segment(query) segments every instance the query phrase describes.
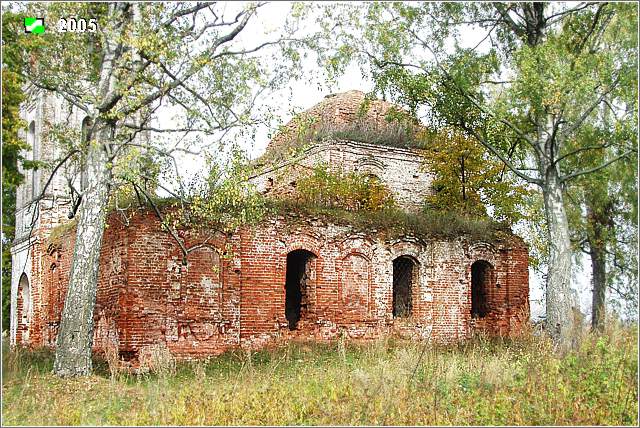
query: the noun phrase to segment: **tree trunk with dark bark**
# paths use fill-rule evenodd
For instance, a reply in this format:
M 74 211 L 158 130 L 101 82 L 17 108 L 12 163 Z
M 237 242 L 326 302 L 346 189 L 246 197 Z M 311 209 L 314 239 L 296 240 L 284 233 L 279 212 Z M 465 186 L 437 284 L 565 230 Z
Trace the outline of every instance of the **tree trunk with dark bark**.
M 592 316 L 591 325 L 593 330 L 598 331 L 603 331 L 605 324 L 605 317 L 606 311 L 605 306 L 606 290 L 607 286 L 606 281 L 606 242 L 607 216 L 600 213 L 591 200 L 587 199 L 587 218 L 589 229 L 587 241 L 589 245 L 589 255 L 591 260 L 592 270 Z M 604 209 L 606 212 L 607 208 L 605 205 Z

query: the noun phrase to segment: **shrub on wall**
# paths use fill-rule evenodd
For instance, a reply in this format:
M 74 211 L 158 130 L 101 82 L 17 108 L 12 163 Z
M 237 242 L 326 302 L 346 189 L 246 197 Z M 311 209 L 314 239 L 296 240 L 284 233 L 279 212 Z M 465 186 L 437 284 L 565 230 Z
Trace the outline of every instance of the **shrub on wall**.
M 202 228 L 218 228 L 225 232 L 232 232 L 240 226 L 246 224 L 253 224 L 261 220 L 265 213 L 265 206 L 264 199 L 248 181 L 250 168 L 240 152 L 234 152 L 228 166 L 224 167 L 210 162 L 208 175 L 200 182 L 196 176 L 188 197 L 183 200 L 172 201 L 169 205 L 172 209 L 166 213 L 164 222 L 174 229 L 191 227 Z
M 300 202 L 329 207 L 340 207 L 350 211 L 364 210 L 376 211 L 392 207 L 394 203 L 391 193 L 387 188 L 377 177 L 356 172 L 332 171 L 325 163 L 315 167 L 311 175 L 298 180 L 296 196 Z

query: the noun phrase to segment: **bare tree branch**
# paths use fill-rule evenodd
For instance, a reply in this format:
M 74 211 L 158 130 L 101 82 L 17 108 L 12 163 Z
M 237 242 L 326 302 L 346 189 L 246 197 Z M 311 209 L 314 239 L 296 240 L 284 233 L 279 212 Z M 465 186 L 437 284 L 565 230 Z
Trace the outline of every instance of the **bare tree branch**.
M 187 259 L 188 251 L 184 244 L 180 238 L 175 231 L 164 222 L 164 218 L 161 213 L 159 209 L 151 197 L 143 188 L 133 181 L 128 181 L 141 193 L 143 194 L 152 207 L 156 215 L 161 222 L 162 227 L 168 232 L 177 243 L 179 247 L 182 252 L 183 256 L 182 264 L 185 265 L 187 264 Z
M 597 4 L 599 4 L 595 2 L 588 2 L 579 4 L 575 7 L 564 10 L 555 14 L 549 16 L 545 18 L 545 22 L 547 26 L 550 26 L 565 18 L 566 15 L 576 12 Z

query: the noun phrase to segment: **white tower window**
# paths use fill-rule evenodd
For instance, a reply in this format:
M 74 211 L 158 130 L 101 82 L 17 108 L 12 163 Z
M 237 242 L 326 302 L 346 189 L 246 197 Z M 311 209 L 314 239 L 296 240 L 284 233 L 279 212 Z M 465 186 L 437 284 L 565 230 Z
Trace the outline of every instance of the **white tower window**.
M 35 121 L 31 121 L 28 128 L 27 142 L 31 149 L 32 156 L 32 160 L 35 161 L 39 160 L 39 153 L 38 146 L 36 142 L 35 125 Z M 37 197 L 39 194 L 39 172 L 36 170 L 32 170 L 31 173 L 32 180 L 31 187 L 31 192 L 27 191 L 27 199 L 31 199 Z

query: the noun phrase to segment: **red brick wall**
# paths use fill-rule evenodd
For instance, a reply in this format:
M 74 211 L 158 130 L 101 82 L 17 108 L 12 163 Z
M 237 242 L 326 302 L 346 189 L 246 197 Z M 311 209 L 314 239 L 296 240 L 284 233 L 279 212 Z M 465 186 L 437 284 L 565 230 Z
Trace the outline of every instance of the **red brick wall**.
M 75 240 L 75 228 L 53 241 L 40 236 L 33 250 L 34 276 L 34 285 L 36 285 L 35 272 L 41 272 L 40 285 L 42 292 L 41 303 L 37 306 L 38 310 L 34 314 L 32 333 L 35 333 L 32 342 L 48 346 L 54 346 L 68 285 Z M 118 301 L 120 292 L 126 288 L 127 251 L 129 230 L 115 215 L 111 215 L 103 237 L 103 243 L 100 256 L 100 265 L 94 322 L 95 327 L 94 346 L 100 349 L 104 344 L 104 340 L 113 337 L 117 334 L 113 320 L 117 319 L 119 315 Z M 105 325 L 111 326 L 105 330 Z
M 184 265 L 181 250 L 151 212 L 138 212 L 126 227 L 116 214 L 109 217 L 103 243 L 95 319 L 95 348 L 99 349 L 111 342 L 117 343 L 123 357 L 135 357 L 143 348 L 164 342 L 175 356 L 200 357 L 219 353 L 232 347 L 243 346 L 258 347 L 280 338 L 297 337 L 330 340 L 343 332 L 353 337 L 371 337 L 395 331 L 413 336 L 448 342 L 468 337 L 474 327 L 495 334 L 514 335 L 529 317 L 527 249 L 518 237 L 495 243 L 470 243 L 465 239 L 424 241 L 410 237 L 392 241 L 312 220 L 295 224 L 282 218 L 267 220 L 257 227 L 244 228 L 231 237 L 213 232 L 181 231 L 186 247 L 193 248 Z M 57 246 L 52 246 L 35 258 L 42 267 L 42 305 L 34 307 L 31 342 L 36 344 L 53 346 L 70 268 L 74 233 L 69 231 Z M 289 330 L 285 312 L 285 283 L 288 253 L 299 249 L 307 250 L 317 256 L 311 260 L 307 311 L 294 331 Z M 415 282 L 412 286 L 412 315 L 407 318 L 392 319 L 393 260 L 402 254 L 416 259 Z M 484 259 L 494 267 L 494 273 L 488 293 L 490 313 L 482 320 L 471 320 L 471 264 Z

